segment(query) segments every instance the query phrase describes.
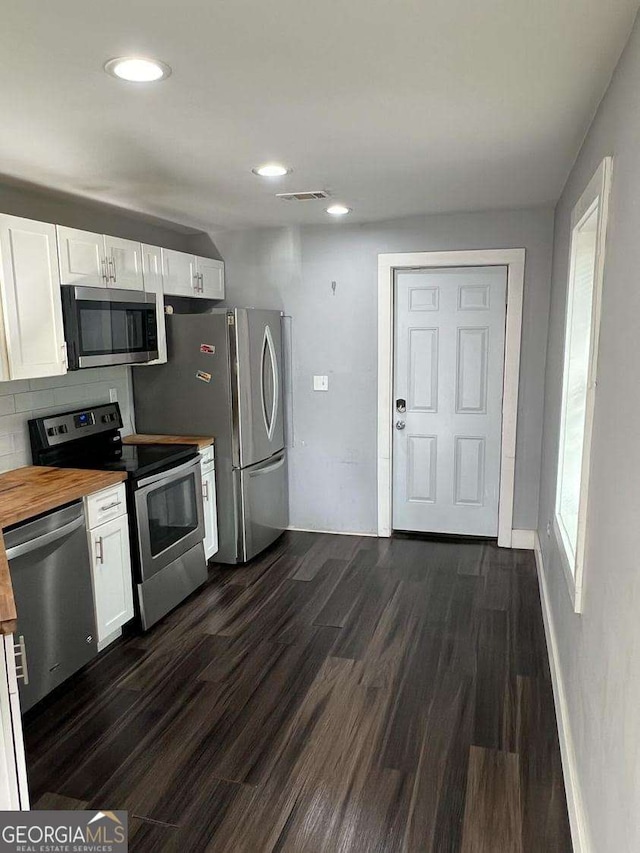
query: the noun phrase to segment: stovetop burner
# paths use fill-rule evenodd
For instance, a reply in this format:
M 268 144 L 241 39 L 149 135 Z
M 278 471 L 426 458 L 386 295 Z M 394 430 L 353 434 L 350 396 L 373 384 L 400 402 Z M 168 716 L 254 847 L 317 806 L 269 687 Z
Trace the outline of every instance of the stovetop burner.
M 150 444 L 148 445 L 121 445 L 115 448 L 115 452 L 111 454 L 99 455 L 92 455 L 70 458 L 68 467 L 96 468 L 102 470 L 126 471 L 130 476 L 139 478 L 180 463 L 196 456 L 198 451 L 196 446 L 187 444 L 164 445 L 160 444 Z

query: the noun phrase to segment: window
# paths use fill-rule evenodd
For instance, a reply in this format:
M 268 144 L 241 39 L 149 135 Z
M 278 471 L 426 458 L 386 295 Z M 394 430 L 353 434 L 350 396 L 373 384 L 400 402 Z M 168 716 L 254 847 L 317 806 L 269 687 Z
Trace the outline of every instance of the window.
M 588 495 L 591 431 L 595 393 L 595 384 L 608 196 L 611 177 L 612 158 L 605 158 L 574 209 L 571 224 L 570 260 L 565 333 L 561 422 L 555 516 L 556 535 L 563 559 L 563 565 L 576 612 L 580 612 Z

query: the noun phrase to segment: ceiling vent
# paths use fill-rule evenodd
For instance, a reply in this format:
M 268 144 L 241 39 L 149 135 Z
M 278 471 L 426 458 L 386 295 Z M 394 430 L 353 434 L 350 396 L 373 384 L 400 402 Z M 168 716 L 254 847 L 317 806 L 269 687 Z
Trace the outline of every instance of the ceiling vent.
M 292 200 L 305 201 L 326 199 L 330 197 L 328 192 L 321 190 L 316 191 L 290 192 L 276 194 L 276 197 L 286 200 Z

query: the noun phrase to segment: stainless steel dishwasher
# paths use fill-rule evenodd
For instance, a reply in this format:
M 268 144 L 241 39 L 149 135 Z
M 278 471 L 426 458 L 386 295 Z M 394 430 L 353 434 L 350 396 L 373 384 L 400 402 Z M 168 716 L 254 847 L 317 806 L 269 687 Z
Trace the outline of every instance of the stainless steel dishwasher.
M 97 654 L 97 646 L 90 562 L 83 504 L 79 501 L 24 523 L 7 528 L 4 533 L 5 546 L 9 562 L 18 618 L 15 637 L 18 654 L 17 664 L 20 681 L 21 708 L 23 713 L 84 665 Z

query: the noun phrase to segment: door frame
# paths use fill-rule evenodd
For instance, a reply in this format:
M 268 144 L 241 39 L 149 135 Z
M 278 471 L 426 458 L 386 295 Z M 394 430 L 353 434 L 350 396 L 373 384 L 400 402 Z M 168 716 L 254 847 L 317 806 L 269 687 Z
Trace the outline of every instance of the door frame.
M 516 439 L 525 261 L 525 248 L 378 254 L 378 418 L 377 475 L 378 537 L 390 537 L 392 533 L 392 462 L 393 412 L 392 408 L 394 333 L 394 288 L 395 272 L 402 269 L 492 266 L 507 266 L 507 294 L 501 441 L 501 458 L 498 515 L 498 546 L 512 548 Z

